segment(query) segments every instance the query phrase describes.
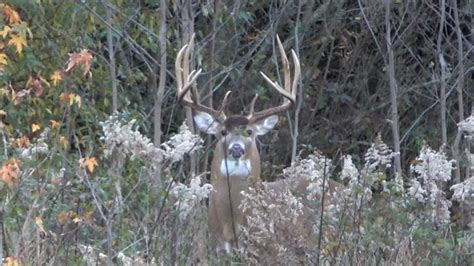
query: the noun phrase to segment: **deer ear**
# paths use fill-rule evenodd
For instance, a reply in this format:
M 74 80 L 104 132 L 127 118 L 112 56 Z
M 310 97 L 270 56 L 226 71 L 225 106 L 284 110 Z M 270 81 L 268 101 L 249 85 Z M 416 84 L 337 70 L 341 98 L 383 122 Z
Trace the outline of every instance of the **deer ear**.
M 276 115 L 273 115 L 259 121 L 255 124 L 256 130 L 256 134 L 260 136 L 263 135 L 267 134 L 270 130 L 272 130 L 277 123 L 279 119 L 280 118 Z
M 194 120 L 196 124 L 200 131 L 209 134 L 216 134 L 217 130 L 217 126 L 218 124 L 216 120 L 210 115 L 208 113 L 202 112 L 197 112 L 194 116 Z

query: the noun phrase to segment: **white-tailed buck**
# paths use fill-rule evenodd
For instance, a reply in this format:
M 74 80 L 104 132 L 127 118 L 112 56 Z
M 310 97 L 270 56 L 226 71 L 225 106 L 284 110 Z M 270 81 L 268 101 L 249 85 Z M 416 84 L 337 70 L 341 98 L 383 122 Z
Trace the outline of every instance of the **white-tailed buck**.
M 214 188 L 209 204 L 208 223 L 211 237 L 217 251 L 229 252 L 238 245 L 237 238 L 240 226 L 245 226 L 246 220 L 246 215 L 239 207 L 242 200 L 241 191 L 248 190 L 249 186 L 256 186 L 260 184 L 261 164 L 260 157 L 256 143 L 256 137 L 268 133 L 278 122 L 278 115 L 288 110 L 295 101 L 300 74 L 300 64 L 296 54 L 292 49 L 291 53 L 294 66 L 293 77 L 290 73 L 290 66 L 281 42 L 277 35 L 277 43 L 282 60 L 283 78 L 284 82 L 283 86 L 273 81 L 261 72 L 265 80 L 283 97 L 283 101 L 280 105 L 261 111 L 255 111 L 254 106 L 257 99 L 257 94 L 251 102 L 248 115 L 226 115 L 224 111 L 230 91 L 224 97 L 221 108 L 217 110 L 203 105 L 199 102 L 197 93 L 193 87 L 196 80 L 202 70 L 190 70 L 190 57 L 193 50 L 193 39 L 179 51 L 175 64 L 178 95 L 179 99 L 182 104 L 195 110 L 194 120 L 198 128 L 202 131 L 216 136 L 217 142 L 214 152 L 211 169 L 211 183 Z

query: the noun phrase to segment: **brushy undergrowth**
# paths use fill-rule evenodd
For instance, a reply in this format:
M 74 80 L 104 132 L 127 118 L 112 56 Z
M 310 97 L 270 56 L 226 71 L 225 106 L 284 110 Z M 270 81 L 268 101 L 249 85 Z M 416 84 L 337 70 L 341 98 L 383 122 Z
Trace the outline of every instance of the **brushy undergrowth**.
M 34 139 L 27 142 L 19 138 L 3 139 L 6 153 L 2 168 L 2 190 L 3 238 L 2 245 L 3 257 L 19 259 L 24 265 L 40 264 L 84 263 L 92 265 L 110 262 L 127 265 L 212 263 L 220 261 L 208 246 L 206 199 L 213 189 L 205 180 L 205 175 L 188 177 L 185 170 L 187 156 L 201 150 L 202 140 L 190 132 L 185 125 L 168 141 L 158 148 L 139 132 L 134 119 L 127 120 L 120 116 L 112 116 L 102 124 L 102 154 L 95 157 L 78 152 L 82 156 L 62 158 L 54 131 L 46 128 Z M 448 157 L 442 148 L 438 152 L 425 144 L 411 166 L 411 174 L 407 177 L 391 176 L 393 153 L 378 137 L 359 163 L 354 163 L 352 155 L 345 155 L 338 162 L 316 152 L 283 170 L 284 179 L 244 191 L 244 200 L 240 207 L 251 212 L 247 227 L 241 231 L 241 252 L 233 260 L 251 264 L 316 264 L 353 264 L 357 265 L 378 264 L 471 264 L 474 247 L 473 222 L 470 216 L 474 195 L 474 176 L 461 183 L 452 184 L 452 173 L 456 162 Z M 296 193 L 299 180 L 307 180 L 304 193 Z M 326 208 L 321 212 L 322 202 Z

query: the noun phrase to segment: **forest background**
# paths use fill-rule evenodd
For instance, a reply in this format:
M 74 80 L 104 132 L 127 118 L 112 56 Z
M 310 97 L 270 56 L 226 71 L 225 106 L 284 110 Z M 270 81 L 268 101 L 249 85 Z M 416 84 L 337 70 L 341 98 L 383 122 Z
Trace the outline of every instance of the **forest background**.
M 228 89 L 234 91 L 228 105 L 231 113 L 242 114 L 256 92 L 260 96 L 256 107 L 261 109 L 278 104 L 281 99 L 262 81 L 260 70 L 279 80 L 275 35 L 279 35 L 286 50 L 294 49 L 301 62 L 302 72 L 296 105 L 280 122 L 277 129 L 259 141 L 263 165 L 263 178 L 269 181 L 283 178 L 283 169 L 317 153 L 330 158 L 333 166 L 332 178 L 347 184 L 344 174 L 348 156 L 359 174 L 368 163 L 367 151 L 378 146 L 389 158 L 382 170 L 370 176 L 369 188 L 374 195 L 381 195 L 391 181 L 397 188 L 388 193 L 392 204 L 382 213 L 364 213 L 369 218 L 392 230 L 374 230 L 350 240 L 325 239 L 328 249 L 318 248 L 318 258 L 334 262 L 342 260 L 342 251 L 347 250 L 363 264 L 364 260 L 396 262 L 400 242 L 412 250 L 411 261 L 443 263 L 472 262 L 473 236 L 472 212 L 474 160 L 474 99 L 473 80 L 474 3 L 470 1 L 441 0 L 437 1 L 367 0 L 303 1 L 225 1 L 153 0 L 131 1 L 112 0 L 94 1 L 11 0 L 0 3 L 0 153 L 2 182 L 0 186 L 0 255 L 6 264 L 62 264 L 67 262 L 108 263 L 186 263 L 207 260 L 206 209 L 204 188 L 213 144 L 213 138 L 196 139 L 190 111 L 181 107 L 175 93 L 174 61 L 180 48 L 195 34 L 196 42 L 194 64 L 204 69 L 196 85 L 204 104 L 217 107 Z M 420 188 L 430 184 L 439 188 L 435 197 L 429 188 L 421 196 L 410 190 L 417 182 Z M 433 172 L 426 154 L 446 165 L 441 174 Z M 439 196 L 450 203 L 441 203 L 449 214 L 439 221 Z M 375 248 L 362 251 L 354 247 L 361 244 L 364 238 Z M 425 170 L 416 170 L 419 165 L 427 165 Z

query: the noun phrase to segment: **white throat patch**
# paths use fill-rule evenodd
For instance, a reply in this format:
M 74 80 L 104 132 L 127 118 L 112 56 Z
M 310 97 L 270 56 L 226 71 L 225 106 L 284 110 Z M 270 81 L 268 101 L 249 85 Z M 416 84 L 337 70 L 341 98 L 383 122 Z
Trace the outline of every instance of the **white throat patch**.
M 220 166 L 220 171 L 223 176 L 229 175 L 230 176 L 248 176 L 250 173 L 251 169 L 251 165 L 250 160 L 240 160 L 242 159 L 237 160 L 227 159 L 227 163 L 226 164 L 226 160 L 222 160 Z

